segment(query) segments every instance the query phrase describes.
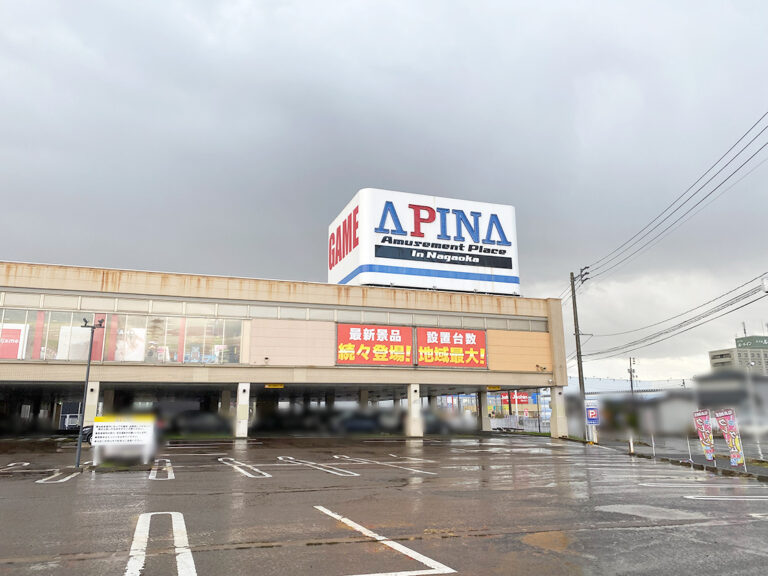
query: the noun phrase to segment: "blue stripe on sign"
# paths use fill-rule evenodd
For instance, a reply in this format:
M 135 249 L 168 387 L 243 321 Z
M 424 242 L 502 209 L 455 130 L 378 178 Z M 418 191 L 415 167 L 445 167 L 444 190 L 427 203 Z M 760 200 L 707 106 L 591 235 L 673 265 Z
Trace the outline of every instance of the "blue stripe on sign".
M 358 275 L 367 272 L 371 272 L 417 276 L 434 277 L 457 279 L 516 284 L 520 283 L 519 277 L 477 273 L 415 268 L 370 264 L 360 266 L 340 281 L 339 284 L 346 284 Z

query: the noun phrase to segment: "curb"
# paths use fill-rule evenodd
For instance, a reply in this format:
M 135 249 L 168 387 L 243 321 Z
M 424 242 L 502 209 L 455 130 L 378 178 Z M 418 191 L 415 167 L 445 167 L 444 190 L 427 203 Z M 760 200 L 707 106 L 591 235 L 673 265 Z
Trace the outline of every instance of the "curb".
M 762 482 L 768 482 L 768 475 L 759 474 L 726 468 L 711 466 L 688 461 L 665 457 L 661 457 L 655 458 L 651 455 L 641 454 L 633 453 L 635 454 L 626 453 L 628 456 L 653 460 L 670 463 L 670 464 L 692 468 L 696 470 L 708 471 L 724 477 L 739 477 L 752 478 Z

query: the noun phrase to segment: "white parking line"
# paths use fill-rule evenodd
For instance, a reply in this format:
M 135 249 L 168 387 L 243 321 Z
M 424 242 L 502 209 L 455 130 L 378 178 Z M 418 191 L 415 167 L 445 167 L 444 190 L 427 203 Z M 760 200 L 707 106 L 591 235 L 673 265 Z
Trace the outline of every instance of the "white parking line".
M 44 484 L 57 483 L 63 483 L 80 474 L 82 472 L 77 471 L 62 478 L 55 480 L 54 479 L 64 474 L 64 472 L 58 470 L 53 474 L 45 478 L 36 481 L 36 483 Z
M 183 514 L 176 512 L 155 512 L 140 514 L 136 527 L 124 576 L 140 576 L 145 564 L 150 525 L 152 516 L 167 514 L 171 516 L 176 558 L 177 576 L 196 576 L 196 570 L 192 553 L 189 547 L 188 538 Z
M 759 496 L 755 495 L 743 496 L 698 496 L 693 495 L 689 496 L 684 496 L 685 499 L 702 500 L 713 500 L 736 501 L 768 501 L 768 496 Z
M 218 461 L 233 468 L 245 476 L 251 478 L 257 478 L 262 477 L 267 478 L 271 478 L 271 475 L 258 469 L 251 465 L 232 459 L 234 458 L 219 458 Z M 243 468 L 247 468 L 257 473 L 258 476 L 252 474 Z
M 14 468 L 19 468 L 29 466 L 30 462 L 11 462 L 3 467 L 0 471 L 0 472 L 7 471 Z
M 456 571 L 409 548 L 399 543 L 394 542 L 386 537 L 379 535 L 347 518 L 333 512 L 322 506 L 314 506 L 315 509 L 341 522 L 364 535 L 398 552 L 429 567 L 429 570 L 421 570 L 394 572 L 376 573 L 354 576 L 408 576 L 435 575 L 455 573 Z
M 420 458 L 413 457 L 399 456 L 395 454 L 387 454 L 390 456 L 399 459 L 401 459 L 417 461 L 429 463 L 433 463 L 437 461 Z
M 171 480 L 175 479 L 175 476 L 171 462 L 169 459 L 155 459 L 154 464 L 149 474 L 149 479 L 162 481 L 163 480 Z M 165 462 L 163 468 L 166 473 L 166 478 L 157 478 L 157 474 L 159 470 L 160 464 L 161 462 Z
M 336 475 L 348 477 L 357 476 L 360 474 L 332 466 L 303 460 L 299 460 L 288 456 L 279 456 L 278 460 L 298 465 L 302 465 Z
M 346 455 L 334 455 L 333 458 L 340 459 L 348 460 L 354 462 L 365 464 L 372 464 L 389 467 L 401 469 L 413 472 L 418 473 L 433 475 L 437 475 L 437 473 L 425 471 L 423 470 L 410 468 L 389 463 L 360 458 L 353 458 Z
M 167 454 L 169 453 L 160 454 L 160 456 L 171 456 L 175 457 L 194 456 L 224 456 L 228 453 L 224 452 L 217 452 L 213 453 L 179 453 Z
M 671 488 L 707 488 L 711 487 L 724 488 L 751 488 L 765 489 L 766 486 L 751 484 L 748 485 L 736 483 L 710 483 L 702 481 L 692 481 L 687 483 L 639 483 L 638 486 L 648 487 Z

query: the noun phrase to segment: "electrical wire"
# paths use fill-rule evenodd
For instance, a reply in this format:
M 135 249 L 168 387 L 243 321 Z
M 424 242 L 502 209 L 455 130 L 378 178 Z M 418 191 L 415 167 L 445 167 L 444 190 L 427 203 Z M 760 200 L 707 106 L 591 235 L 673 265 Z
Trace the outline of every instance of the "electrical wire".
M 611 337 L 620 336 L 637 332 L 660 325 L 685 315 L 696 310 L 723 298 L 724 297 L 765 276 L 768 275 L 768 271 L 766 271 L 736 287 L 712 299 L 678 314 L 657 322 L 631 330 L 620 332 L 604 334 L 594 334 L 593 337 L 598 338 Z
M 716 316 L 703 321 L 696 325 L 692 326 L 654 342 L 639 346 L 600 358 L 594 358 L 583 360 L 583 362 L 588 362 L 607 359 L 640 349 L 648 347 L 664 341 L 717 319 L 750 305 L 768 296 L 768 294 L 765 294 L 749 302 L 743 304 L 731 310 L 726 311 Z
M 608 258 L 618 252 L 643 233 L 676 204 L 683 198 L 732 151 L 768 115 L 768 110 L 715 162 L 691 185 L 661 212 L 633 236 L 615 249 L 601 258 L 590 264 L 590 267 L 595 268 Z

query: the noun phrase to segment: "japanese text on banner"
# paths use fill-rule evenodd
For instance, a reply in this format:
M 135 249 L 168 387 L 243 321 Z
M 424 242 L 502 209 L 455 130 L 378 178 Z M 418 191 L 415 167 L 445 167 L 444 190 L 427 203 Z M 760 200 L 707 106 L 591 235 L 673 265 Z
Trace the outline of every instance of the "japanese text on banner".
M 402 326 L 385 326 L 346 324 L 339 324 L 337 328 L 337 364 L 377 365 L 402 365 L 407 366 L 413 364 L 412 351 L 412 328 Z
M 417 328 L 418 366 L 444 366 L 482 368 L 487 366 L 485 332 L 481 331 L 457 329 Z

